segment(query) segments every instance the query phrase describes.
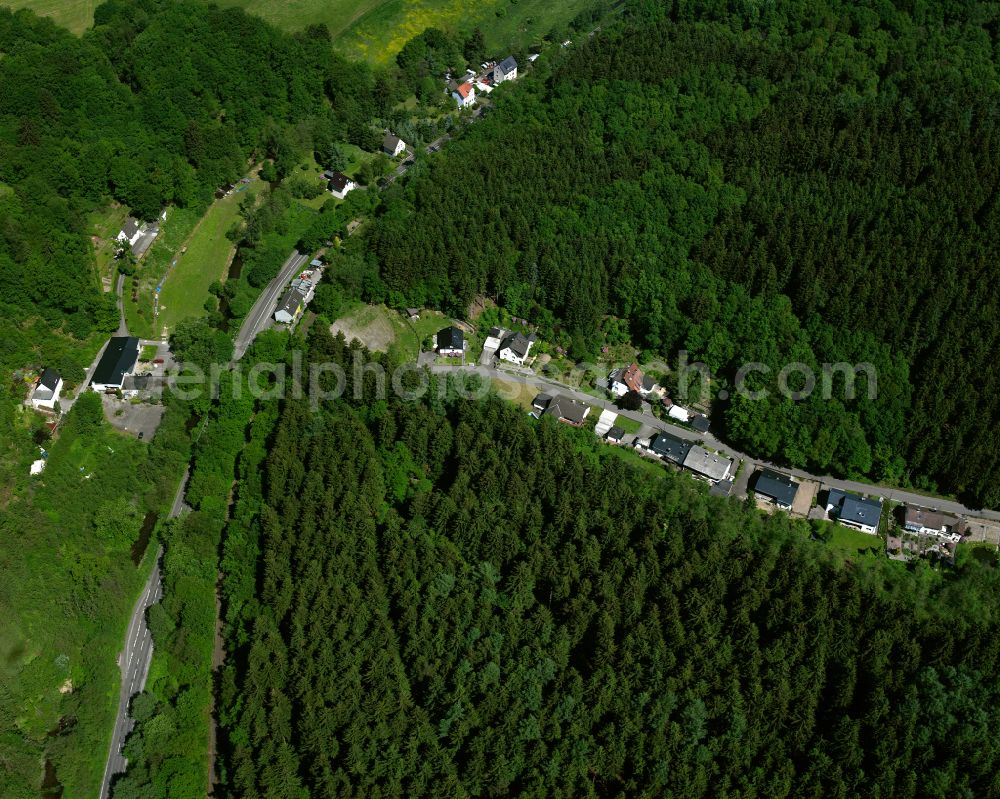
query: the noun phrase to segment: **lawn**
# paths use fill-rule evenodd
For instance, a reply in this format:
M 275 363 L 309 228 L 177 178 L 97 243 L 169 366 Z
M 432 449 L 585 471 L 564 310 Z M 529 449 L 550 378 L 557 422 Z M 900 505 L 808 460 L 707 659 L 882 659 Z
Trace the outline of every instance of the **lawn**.
M 181 209 L 170 208 L 167 220 L 160 225 L 160 233 L 138 266 L 136 274 L 126 279 L 124 293 L 124 303 L 127 325 L 132 335 L 148 338 L 155 337 L 153 318 L 153 301 L 155 287 L 171 267 L 173 260 L 198 223 L 201 215 L 197 210 L 188 208 Z M 134 290 L 136 300 L 132 299 Z
M 102 289 L 106 291 L 113 291 L 117 270 L 117 265 L 114 258 L 116 237 L 128 215 L 126 207 L 115 205 L 110 205 L 103 209 L 91 213 L 88 219 L 89 230 L 95 249 L 95 257 Z
M 29 8 L 42 16 L 49 16 L 57 23 L 75 33 L 79 34 L 92 25 L 94 10 L 103 0 L 4 0 L 4 4 L 14 9 Z
M 185 243 L 186 252 L 176 255 L 176 265 L 169 269 L 160 294 L 159 313 L 154 329 L 159 336 L 167 336 L 184 318 L 202 316 L 207 313 L 204 306 L 210 284 L 225 278 L 235 247 L 225 235 L 239 218 L 239 206 L 244 197 L 256 195 L 265 185 L 262 181 L 254 180 L 246 188 L 214 202 Z
M 873 548 L 884 549 L 883 540 L 878 536 L 868 534 L 852 529 L 840 524 L 830 523 L 832 532 L 829 544 L 833 547 L 853 554 L 861 551 Z
M 620 427 L 627 433 L 634 434 L 638 432 L 641 427 L 641 423 L 637 421 L 619 414 L 613 424 Z

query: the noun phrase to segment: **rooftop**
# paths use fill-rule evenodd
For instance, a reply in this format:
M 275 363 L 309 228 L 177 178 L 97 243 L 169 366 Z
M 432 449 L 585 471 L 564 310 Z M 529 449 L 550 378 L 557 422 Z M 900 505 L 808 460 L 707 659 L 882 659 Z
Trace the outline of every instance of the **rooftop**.
M 133 369 L 138 357 L 138 337 L 120 337 L 116 336 L 110 339 L 92 376 L 92 384 L 121 386 L 124 375 Z
M 957 523 L 958 519 L 951 515 L 906 504 L 905 511 L 904 524 L 908 526 L 917 526 L 939 530 L 951 527 Z
M 437 332 L 437 349 L 454 350 L 460 350 L 464 349 L 464 334 L 462 330 L 454 325 Z
M 768 497 L 780 505 L 791 506 L 795 498 L 798 488 L 798 483 L 794 482 L 791 478 L 768 469 L 763 469 L 758 475 L 754 490 L 756 494 Z
M 560 396 L 556 396 L 551 399 L 542 415 L 551 415 L 561 420 L 574 425 L 579 425 L 583 423 L 590 411 L 590 406 L 584 403 L 573 400 Z
M 728 477 L 733 465 L 732 459 L 722 455 L 709 452 L 701 446 L 693 445 L 684 460 L 683 466 L 712 480 L 721 480 Z
M 841 507 L 839 515 L 839 520 L 866 526 L 877 527 L 881 516 L 882 504 L 881 500 L 860 497 L 852 494 L 845 494 L 841 502 Z
M 650 441 L 650 449 L 659 456 L 678 464 L 682 464 L 693 446 L 692 442 L 681 439 L 669 433 L 659 433 Z

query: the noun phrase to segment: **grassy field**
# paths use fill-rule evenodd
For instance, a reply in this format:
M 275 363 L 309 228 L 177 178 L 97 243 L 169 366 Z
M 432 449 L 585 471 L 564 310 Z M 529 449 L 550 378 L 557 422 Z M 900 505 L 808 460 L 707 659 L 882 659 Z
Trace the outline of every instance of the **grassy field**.
M 42 16 L 49 16 L 57 23 L 75 33 L 80 33 L 92 26 L 94 9 L 103 0 L 4 0 L 2 4 L 14 9 L 29 8 Z
M 382 352 L 391 352 L 408 361 L 416 361 L 421 342 L 452 322 L 449 318 L 437 311 L 422 311 L 418 320 L 411 322 L 399 313 L 382 305 L 360 305 L 335 321 L 331 328 L 334 335 L 342 331 L 347 340 L 358 339 L 369 349 Z
M 206 313 L 204 306 L 211 283 L 224 277 L 234 246 L 224 234 L 237 219 L 240 199 L 248 192 L 258 192 L 264 187 L 260 181 L 254 181 L 247 190 L 214 202 L 203 216 L 190 209 L 171 209 L 159 235 L 142 261 L 135 276 L 125 281 L 125 312 L 130 334 L 153 339 L 168 334 L 180 320 L 188 316 L 201 316 Z M 158 318 L 153 319 L 153 300 L 156 286 L 162 281 Z M 133 282 L 135 286 L 136 301 L 132 300 Z
M 297 0 L 293 2 L 275 2 L 271 0 L 223 0 L 222 5 L 239 6 L 285 29 L 297 30 L 314 23 L 326 23 L 337 46 L 345 55 L 362 58 L 376 64 L 386 63 L 393 58 L 407 41 L 428 27 L 441 27 L 465 30 L 478 26 L 483 30 L 488 47 L 499 55 L 517 42 L 529 44 L 540 39 L 556 26 L 565 24 L 581 11 L 591 5 L 590 0 L 565 0 L 555 3 L 545 0 L 485 0 L 481 2 L 462 0 Z
M 578 13 L 592 5 L 591 0 L 564 0 L 558 3 L 542 0 L 486 0 L 479 2 L 464 0 L 283 0 L 222 0 L 219 5 L 238 6 L 286 30 L 300 30 L 311 24 L 323 23 L 328 26 L 338 48 L 346 55 L 365 59 L 377 65 L 390 61 L 407 41 L 429 26 L 466 30 L 478 26 L 483 30 L 487 45 L 499 57 L 517 43 L 527 45 L 538 41 L 555 27 L 564 25 Z M 4 0 L 3 4 L 16 8 L 28 8 L 79 34 L 91 26 L 98 0 Z
M 244 197 L 256 195 L 265 185 L 256 179 L 242 192 L 237 192 L 213 203 L 185 243 L 186 252 L 176 256 L 176 265 L 169 269 L 160 294 L 159 314 L 153 331 L 160 336 L 167 336 L 183 318 L 206 315 L 204 304 L 209 295 L 209 285 L 225 277 L 235 246 L 225 235 L 239 217 L 239 205 Z

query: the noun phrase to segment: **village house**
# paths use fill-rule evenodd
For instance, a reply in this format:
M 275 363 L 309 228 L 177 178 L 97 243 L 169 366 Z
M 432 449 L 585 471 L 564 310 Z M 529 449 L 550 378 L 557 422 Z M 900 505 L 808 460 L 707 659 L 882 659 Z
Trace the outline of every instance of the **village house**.
M 452 93 L 452 98 L 456 101 L 458 108 L 467 108 L 472 106 L 476 101 L 475 88 L 471 82 L 467 81 L 456 87 Z
M 621 444 L 625 434 L 624 428 L 614 425 L 609 429 L 605 435 L 605 439 L 608 443 L 617 444 Z
M 693 444 L 669 433 L 659 433 L 651 439 L 648 447 L 651 452 L 662 459 L 679 465 L 683 464 Z
M 109 340 L 92 376 L 90 385 L 93 390 L 100 392 L 116 391 L 121 389 L 125 376 L 132 373 L 138 358 L 139 350 L 139 341 L 137 337 L 121 337 L 115 336 Z
M 948 536 L 959 521 L 957 517 L 912 505 L 906 505 L 904 509 L 904 529 L 915 534 Z
M 882 510 L 882 500 L 878 498 L 866 498 L 836 489 L 829 489 L 826 506 L 827 512 L 833 516 L 839 523 L 868 534 L 876 534 L 878 529 Z
M 46 368 L 42 373 L 38 383 L 30 397 L 30 404 L 37 409 L 53 410 L 59 399 L 63 385 L 63 381 L 59 373 L 55 369 Z
M 516 80 L 518 66 L 516 61 L 513 56 L 508 56 L 495 67 L 493 71 L 494 83 L 498 85 L 506 81 L 511 81 Z
M 274 313 L 274 318 L 276 322 L 284 324 L 291 324 L 296 321 L 304 308 L 305 302 L 305 295 L 296 287 L 290 287 L 286 292 L 277 306 Z
M 116 238 L 119 242 L 127 243 L 130 247 L 135 245 L 144 232 L 145 224 L 140 222 L 135 217 L 130 216 L 126 220 Z
M 340 172 L 333 172 L 329 180 L 328 187 L 329 191 L 335 198 L 342 199 L 351 191 L 357 188 L 357 184 L 349 177 Z
M 463 357 L 465 348 L 464 332 L 456 326 L 451 326 L 438 332 L 435 337 L 435 350 L 440 355 L 448 357 Z
M 732 459 L 723 455 L 710 452 L 698 445 L 692 445 L 683 462 L 683 466 L 712 483 L 728 479 L 732 471 L 734 464 Z
M 608 376 L 608 389 L 614 396 L 620 397 L 630 392 L 635 392 L 645 396 L 658 392 L 659 388 L 653 379 L 642 372 L 637 363 L 633 362 L 630 366 L 615 369 Z
M 542 394 L 536 397 L 532 404 L 535 409 L 540 412 L 539 416 L 551 416 L 566 424 L 577 427 L 581 426 L 589 414 L 591 407 L 585 403 L 570 399 L 559 395 L 551 396 Z
M 608 382 L 609 391 L 618 398 L 632 391 L 642 393 L 643 389 L 643 374 L 635 362 L 626 367 L 614 369 L 609 375 Z
M 395 157 L 406 151 L 407 147 L 406 143 L 392 133 L 387 131 L 383 140 L 382 148 L 384 153 L 392 157 Z
M 758 474 L 754 489 L 755 495 L 765 499 L 781 509 L 790 510 L 794 502 L 799 484 L 788 477 L 768 469 L 763 469 Z
M 535 340 L 534 335 L 528 337 L 519 332 L 507 335 L 500 343 L 498 355 L 501 361 L 505 361 L 519 365 L 523 365 Z

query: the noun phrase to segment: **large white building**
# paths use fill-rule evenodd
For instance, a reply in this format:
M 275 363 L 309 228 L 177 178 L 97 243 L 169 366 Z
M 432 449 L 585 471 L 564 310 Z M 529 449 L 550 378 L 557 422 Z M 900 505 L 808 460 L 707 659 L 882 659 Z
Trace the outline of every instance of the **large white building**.
M 103 392 L 121 390 L 125 376 L 132 373 L 138 358 L 139 348 L 139 341 L 137 337 L 116 336 L 110 339 L 92 376 L 90 385 L 93 390 Z

